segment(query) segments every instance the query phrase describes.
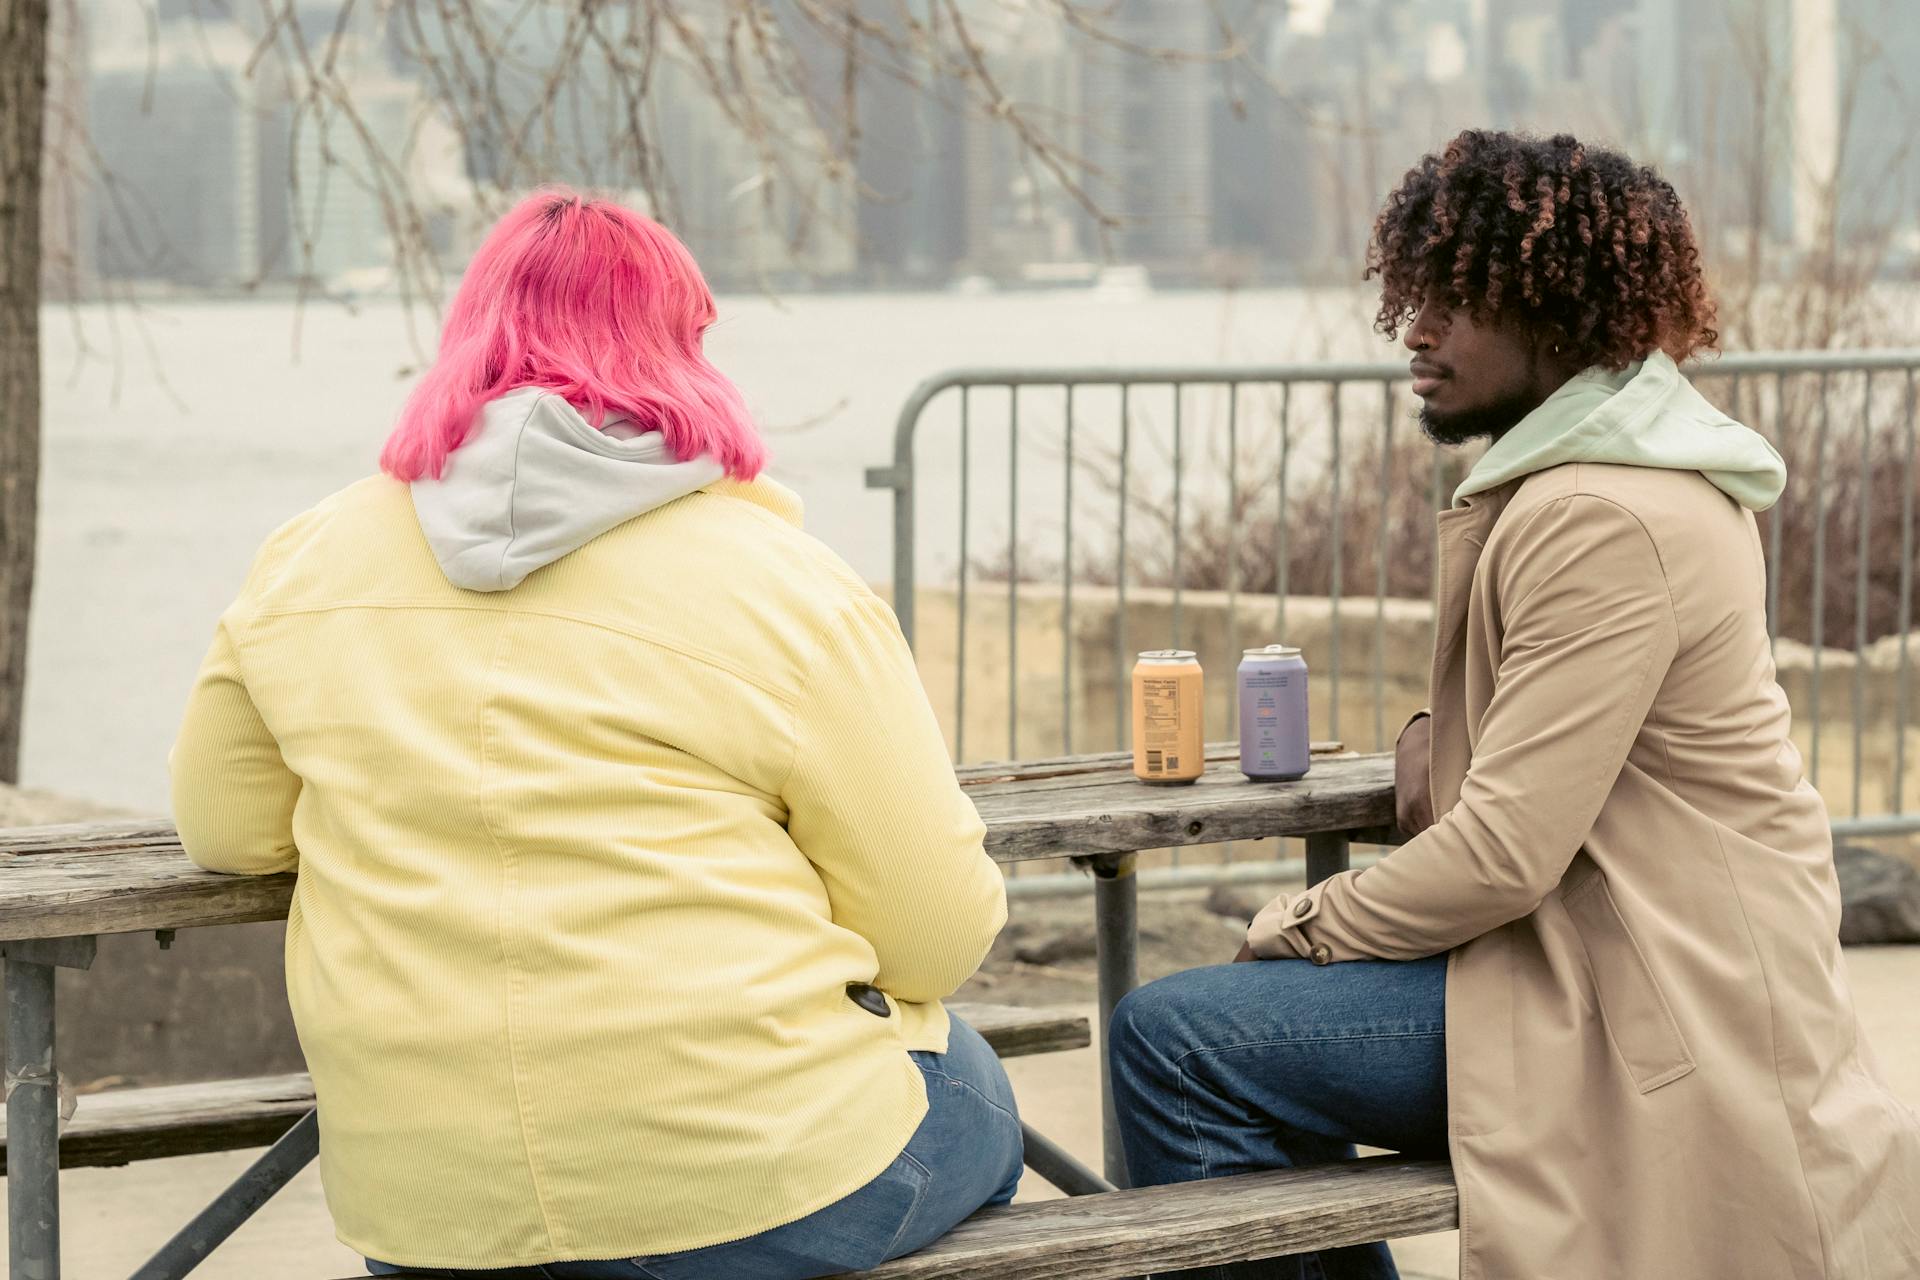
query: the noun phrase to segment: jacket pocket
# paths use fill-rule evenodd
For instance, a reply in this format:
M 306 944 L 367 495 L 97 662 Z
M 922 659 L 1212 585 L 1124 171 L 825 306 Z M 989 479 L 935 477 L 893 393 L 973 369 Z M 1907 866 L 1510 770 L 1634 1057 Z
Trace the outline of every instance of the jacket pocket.
M 1689 1074 L 1696 1065 L 1655 975 L 1612 898 L 1604 873 L 1595 872 L 1561 897 L 1588 957 L 1604 1024 L 1613 1045 L 1641 1093 L 1648 1093 Z

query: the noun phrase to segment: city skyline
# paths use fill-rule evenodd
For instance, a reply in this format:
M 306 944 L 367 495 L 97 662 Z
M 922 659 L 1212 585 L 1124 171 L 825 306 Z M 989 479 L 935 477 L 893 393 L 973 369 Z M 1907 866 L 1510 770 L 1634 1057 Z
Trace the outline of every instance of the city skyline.
M 796 82 L 755 92 L 752 113 L 733 111 L 690 58 L 664 58 L 638 107 L 583 60 L 561 100 L 542 69 L 557 64 L 564 18 L 522 22 L 480 100 L 435 74 L 434 58 L 464 59 L 460 33 L 368 7 L 348 29 L 351 113 L 292 97 L 262 49 L 261 20 L 212 0 L 162 0 L 152 27 L 97 1 L 86 10 L 84 112 L 98 161 L 69 257 L 96 279 L 236 290 L 305 277 L 328 288 L 379 288 L 397 253 L 396 207 L 428 213 L 407 244 L 457 271 L 485 223 L 483 211 L 544 180 L 607 190 L 650 210 L 687 240 L 718 285 L 933 287 L 964 278 L 1011 284 L 1083 279 L 1103 264 L 1137 265 L 1164 284 L 1232 284 L 1352 278 L 1378 201 L 1409 165 L 1466 125 L 1572 132 L 1659 166 L 1692 208 L 1710 255 L 1763 246 L 1791 255 L 1834 237 L 1884 236 L 1890 262 L 1920 257 L 1920 156 L 1914 149 L 1920 22 L 1894 22 L 1894 0 L 1278 0 L 1233 0 L 1223 8 L 1238 43 L 1224 56 L 1211 8 L 1177 0 L 1123 0 L 1097 40 L 1015 0 L 961 6 L 1002 109 L 984 103 L 980 78 L 950 64 L 860 66 L 849 91 L 838 51 L 797 19 L 785 25 Z M 650 153 L 637 157 L 605 123 L 624 108 L 641 110 Z M 331 34 L 340 6 L 310 2 L 295 17 L 315 42 Z M 862 0 L 856 10 L 879 30 L 905 21 L 893 0 Z M 697 32 L 712 3 L 687 3 L 684 20 Z

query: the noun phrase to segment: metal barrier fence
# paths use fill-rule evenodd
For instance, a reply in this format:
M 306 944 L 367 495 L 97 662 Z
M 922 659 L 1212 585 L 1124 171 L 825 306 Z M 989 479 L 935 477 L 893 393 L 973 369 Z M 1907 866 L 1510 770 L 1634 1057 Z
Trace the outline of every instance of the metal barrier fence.
M 1199 575 L 1224 592 L 1228 651 L 1237 657 L 1242 598 L 1250 581 L 1271 587 L 1275 635 L 1288 635 L 1289 595 L 1302 588 L 1296 541 L 1319 534 L 1312 594 L 1326 598 L 1327 636 L 1308 661 L 1329 686 L 1326 724 L 1334 737 L 1364 725 L 1376 750 L 1391 746 L 1383 685 L 1389 599 L 1430 594 L 1431 580 L 1407 591 L 1408 535 L 1390 516 L 1412 480 L 1395 481 L 1395 461 L 1427 450 L 1426 510 L 1443 508 L 1464 462 L 1423 441 L 1401 363 L 1333 363 L 1264 366 L 962 369 L 933 376 L 917 388 L 899 412 L 892 465 L 868 471 L 867 487 L 892 491 L 894 504 L 894 606 L 910 642 L 920 642 L 917 590 L 936 555 L 950 555 L 954 610 L 953 746 L 957 760 L 1128 748 L 1127 683 L 1135 649 L 1181 645 Z M 1784 622 L 1811 649 L 1795 717 L 1812 736 L 1806 752 L 1810 779 L 1820 785 L 1834 639 L 1851 653 L 1849 785 L 1827 789 L 1840 835 L 1920 832 L 1920 811 L 1907 807 L 1917 388 L 1920 350 L 1751 353 L 1725 356 L 1688 369 L 1698 386 L 1734 417 L 1764 432 L 1789 460 L 1789 493 L 1759 524 L 1768 552 L 1767 614 L 1778 657 Z M 970 613 L 1004 595 L 1004 625 L 1006 752 L 968 741 L 969 698 L 979 696 L 969 675 Z M 1075 607 L 1098 587 L 1113 610 L 1110 682 L 1077 681 Z M 1356 724 L 1347 655 L 1354 602 L 1371 603 L 1370 705 Z M 1060 711 L 1042 725 L 1022 716 L 1022 673 L 1058 661 Z M 1021 653 L 1022 615 L 1041 599 L 1059 612 L 1059 654 Z M 1110 702 L 1113 738 L 1096 743 L 1076 734 L 1076 687 Z M 1152 579 L 1167 625 L 1146 644 L 1128 612 Z M 923 546 L 918 533 L 929 515 L 952 515 L 953 542 Z M 944 409 L 947 453 L 932 466 L 928 426 Z M 1354 519 L 1371 520 L 1378 533 L 1364 550 L 1348 536 Z M 1894 647 L 1892 689 L 1868 694 L 1869 669 L 1882 687 L 1887 647 Z M 1884 761 L 1868 759 L 1868 728 L 1892 739 Z M 1257 517 L 1263 558 L 1248 563 L 1242 544 Z M 983 516 L 978 491 L 998 478 L 1005 489 Z M 1207 882 L 1210 875 L 1193 866 L 1168 882 Z M 1870 779 L 1878 801 L 1870 814 L 1865 799 Z M 1250 492 L 1269 505 L 1253 513 Z

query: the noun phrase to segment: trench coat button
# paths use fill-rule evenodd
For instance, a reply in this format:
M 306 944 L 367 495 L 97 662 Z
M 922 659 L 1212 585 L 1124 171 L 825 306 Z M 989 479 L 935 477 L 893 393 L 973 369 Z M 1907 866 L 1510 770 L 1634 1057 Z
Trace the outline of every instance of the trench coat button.
M 1331 951 L 1329 946 L 1323 943 L 1314 946 L 1310 953 L 1310 959 L 1315 965 L 1324 966 L 1331 962 Z
M 1293 913 L 1296 918 L 1304 918 L 1313 910 L 1313 901 L 1308 898 L 1302 898 L 1294 908 Z

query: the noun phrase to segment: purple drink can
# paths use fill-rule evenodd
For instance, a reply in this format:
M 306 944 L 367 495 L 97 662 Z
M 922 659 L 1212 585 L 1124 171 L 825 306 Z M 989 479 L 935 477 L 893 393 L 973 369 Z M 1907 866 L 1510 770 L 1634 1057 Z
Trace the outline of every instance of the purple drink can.
M 1238 672 L 1241 772 L 1255 781 L 1283 781 L 1303 778 L 1310 770 L 1307 667 L 1299 649 L 1275 644 L 1264 648 L 1245 650 Z

